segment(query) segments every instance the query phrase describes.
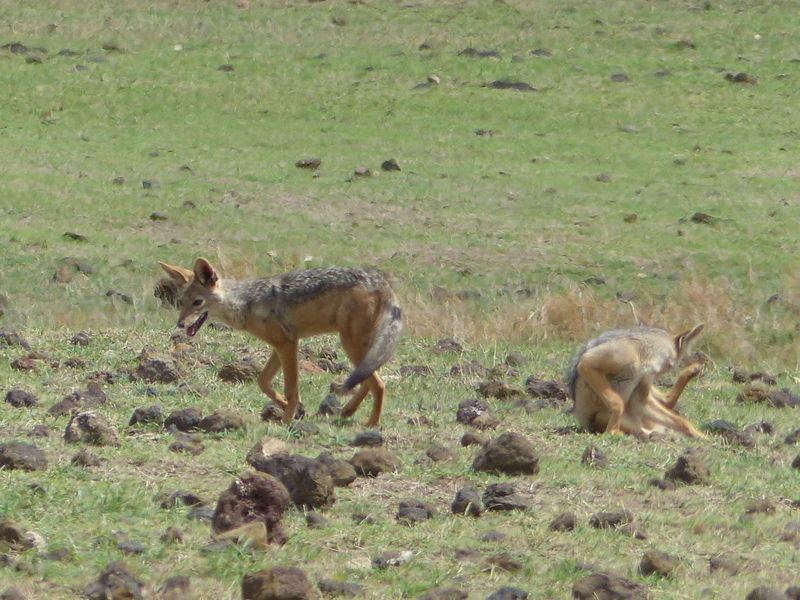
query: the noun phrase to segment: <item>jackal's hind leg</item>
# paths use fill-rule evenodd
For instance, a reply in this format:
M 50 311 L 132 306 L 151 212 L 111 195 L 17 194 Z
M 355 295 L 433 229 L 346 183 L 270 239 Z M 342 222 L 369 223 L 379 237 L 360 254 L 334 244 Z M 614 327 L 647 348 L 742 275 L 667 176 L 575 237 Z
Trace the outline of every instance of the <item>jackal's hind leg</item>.
M 621 425 L 622 417 L 625 407 L 625 400 L 612 386 L 605 371 L 593 366 L 587 361 L 581 361 L 577 368 L 580 375 L 586 383 L 599 397 L 605 406 L 608 413 L 608 418 L 605 433 L 619 434 L 623 433 Z

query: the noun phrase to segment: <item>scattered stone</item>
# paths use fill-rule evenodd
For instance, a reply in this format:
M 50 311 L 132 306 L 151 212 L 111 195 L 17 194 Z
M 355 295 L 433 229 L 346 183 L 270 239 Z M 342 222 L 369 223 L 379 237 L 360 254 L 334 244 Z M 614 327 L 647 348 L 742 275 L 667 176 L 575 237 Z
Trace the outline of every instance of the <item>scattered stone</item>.
M 0 600 L 26 600 L 26 598 L 23 594 L 18 588 L 14 587 L 10 587 L 0 593 Z
M 400 375 L 405 377 L 410 376 L 428 376 L 433 375 L 434 371 L 432 368 L 426 365 L 405 365 L 400 368 Z
M 460 444 L 465 447 L 476 445 L 482 445 L 486 443 L 489 439 L 487 435 L 475 429 L 468 429 L 463 435 L 460 440 Z
M 383 437 L 379 431 L 365 431 L 358 434 L 354 439 L 350 445 L 354 447 L 377 448 L 383 446 Z
M 748 514 L 762 514 L 775 515 L 777 508 L 775 503 L 767 499 L 760 499 L 750 502 L 745 508 L 745 512 Z
M 144 599 L 143 590 L 143 585 L 123 564 L 116 562 L 111 562 L 103 571 L 97 580 L 87 585 L 82 593 L 90 600 L 140 600 Z
M 679 457 L 673 467 L 667 469 L 665 475 L 665 479 L 690 485 L 711 485 L 710 471 L 702 459 L 697 452 L 687 452 Z
M 352 598 L 362 595 L 363 591 L 363 587 L 357 583 L 336 581 L 331 579 L 323 579 L 317 582 L 318 589 L 322 594 L 334 596 L 340 596 L 348 598 Z
M 511 511 L 515 510 L 524 511 L 530 507 L 530 502 L 521 495 L 517 493 L 513 484 L 506 482 L 502 482 L 489 485 L 482 495 L 482 501 L 487 511 Z
M 784 592 L 777 588 L 769 586 L 759 586 L 750 591 L 745 598 L 745 600 L 787 600 L 787 597 Z
M 188 600 L 194 596 L 191 593 L 191 581 L 190 576 L 182 575 L 169 577 L 159 591 L 158 599 L 162 600 Z
M 519 91 L 524 92 L 537 92 L 538 90 L 526 82 L 504 79 L 492 81 L 484 86 L 494 89 Z
M 722 571 L 732 576 L 734 576 L 741 572 L 744 566 L 743 562 L 739 559 L 728 556 L 721 555 L 719 556 L 714 556 L 709 559 L 709 568 L 712 573 L 719 571 Z
M 72 465 L 80 468 L 93 468 L 101 466 L 105 459 L 95 454 L 86 447 L 80 449 L 77 454 L 73 456 L 70 462 Z
M 730 73 L 726 73 L 724 78 L 729 82 L 742 84 L 749 85 L 754 85 L 757 83 L 757 79 L 753 76 L 749 74 L 742 72 L 734 74 Z
M 576 600 L 649 600 L 649 590 L 643 585 L 616 575 L 609 573 L 600 572 L 589 575 L 576 580 L 573 586 L 572 595 Z
M 372 559 L 372 564 L 374 568 L 383 569 L 394 566 L 398 566 L 408 562 L 414 557 L 413 551 L 400 551 L 390 552 L 376 557 Z
M 20 346 L 25 350 L 30 351 L 32 346 L 21 336 L 17 330 L 12 327 L 6 326 L 0 328 L 0 347 L 7 347 Z
M 649 484 L 652 486 L 665 491 L 673 491 L 677 489 L 677 484 L 675 481 L 656 478 L 649 479 Z
M 478 361 L 474 359 L 466 363 L 457 364 L 452 366 L 449 373 L 450 377 L 459 377 L 470 376 L 483 377 L 487 376 L 489 370 Z
M 753 448 L 756 444 L 755 440 L 750 432 L 744 431 L 740 431 L 732 422 L 720 419 L 711 422 L 703 426 L 702 429 L 708 432 L 719 436 L 726 440 L 729 444 L 740 446 L 747 448 Z
M 15 552 L 22 552 L 34 548 L 35 536 L 31 536 L 27 530 L 7 518 L 2 518 L 0 521 L 0 552 L 14 551 Z
M 417 597 L 417 600 L 466 600 L 469 594 L 457 588 L 436 588 Z
M 238 414 L 232 411 L 223 409 L 219 409 L 212 414 L 202 418 L 198 424 L 198 428 L 202 431 L 208 433 L 220 433 L 230 430 L 242 430 L 246 429 L 244 419 Z
M 164 425 L 167 429 L 173 428 L 183 432 L 190 432 L 198 430 L 200 422 L 202 418 L 202 414 L 199 408 L 195 406 L 191 406 L 186 408 L 173 411 L 165 420 Z
M 568 512 L 563 512 L 556 516 L 551 522 L 549 526 L 549 530 L 554 531 L 574 531 L 577 525 L 577 516 L 572 512 L 566 511 Z
M 32 372 L 38 371 L 39 365 L 39 361 L 30 357 L 26 356 L 24 357 L 20 357 L 14 360 L 10 364 L 11 368 L 15 370 L 21 371 Z
M 167 384 L 177 382 L 180 378 L 180 374 L 176 362 L 172 357 L 161 354 L 155 354 L 145 358 L 138 367 L 136 372 L 136 376 L 147 383 L 163 383 Z
M 426 452 L 426 456 L 434 462 L 442 462 L 452 460 L 456 458 L 456 454 L 449 448 L 440 444 L 433 444 Z
M 296 567 L 277 566 L 266 568 L 254 573 L 246 574 L 242 581 L 242 600 L 307 600 L 313 597 L 313 589 L 304 571 Z
M 506 399 L 514 397 L 519 397 L 524 395 L 523 391 L 510 386 L 504 382 L 498 381 L 490 381 L 488 382 L 483 382 L 478 385 L 478 392 L 485 398 L 491 398 Z
M 553 399 L 562 402 L 566 402 L 569 398 L 566 388 L 562 382 L 542 380 L 532 374 L 526 381 L 525 386 L 528 394 L 535 398 Z
M 32 393 L 19 389 L 12 389 L 5 395 L 5 402 L 6 402 L 16 408 L 29 408 L 35 406 L 38 402 L 38 398 Z
M 784 542 L 796 541 L 800 540 L 800 523 L 793 521 L 788 521 L 784 527 L 779 539 Z
M 274 542 L 281 545 L 287 541 L 280 522 L 289 504 L 290 496 L 285 486 L 276 478 L 265 473 L 254 472 L 245 475 L 233 481 L 227 490 L 223 491 L 218 500 L 212 519 L 212 532 L 217 535 L 237 528 L 255 521 L 263 522 L 266 527 L 268 542 Z
M 474 398 L 466 400 L 460 403 L 457 411 L 456 418 L 457 422 L 465 425 L 469 425 L 481 418 L 478 422 L 483 426 L 490 421 L 500 422 L 494 418 L 487 402 L 483 399 Z
M 280 455 L 269 458 L 257 458 L 250 463 L 259 472 L 267 473 L 276 478 L 285 486 L 289 493 L 292 501 L 298 508 L 315 509 L 325 508 L 335 502 L 334 482 L 328 467 L 323 463 L 315 459 L 295 454 L 291 455 Z
M 521 570 L 523 566 L 522 562 L 507 552 L 503 552 L 489 557 L 486 562 L 489 568 L 488 570 L 492 570 L 496 568 L 509 572 L 515 572 Z
M 202 506 L 206 503 L 197 494 L 183 490 L 178 490 L 173 492 L 162 494 L 158 497 L 161 501 L 159 506 L 163 509 L 170 509 L 185 506 L 189 507 Z
M 495 544 L 501 543 L 505 541 L 507 537 L 505 533 L 494 530 L 489 530 L 491 531 L 486 532 L 479 537 L 479 540 L 484 543 Z
M 251 360 L 246 359 L 244 360 L 232 361 L 222 366 L 218 373 L 218 378 L 223 381 L 231 383 L 243 383 L 256 380 L 262 370 Z
M 157 405 L 153 405 L 147 408 L 136 408 L 133 413 L 129 421 L 128 426 L 151 424 L 162 426 L 164 422 L 164 418 L 162 412 L 162 408 Z
M 639 573 L 645 576 L 653 574 L 663 577 L 671 577 L 675 574 L 679 561 L 677 557 L 668 554 L 660 551 L 653 550 L 645 553 L 639 565 Z
M 600 512 L 596 513 L 590 517 L 589 524 L 596 529 L 606 529 L 617 528 L 625 524 L 632 523 L 633 521 L 633 515 L 629 511 L 623 510 L 624 511 L 608 512 Z
M 372 176 L 372 172 L 370 167 L 361 165 L 356 167 L 354 173 L 354 177 L 359 178 L 368 178 Z
M 649 538 L 648 532 L 636 523 L 625 523 L 617 528 L 618 531 L 638 540 L 645 540 Z
M 391 159 L 384 160 L 381 165 L 381 169 L 385 171 L 401 171 L 400 167 L 398 163 L 394 158 L 389 158 Z M 437 80 L 435 83 L 439 83 Z M 429 80 L 430 82 L 430 75 Z
M 205 449 L 201 436 L 196 433 L 183 433 L 178 430 L 175 434 L 175 440 L 168 446 L 168 450 L 175 453 L 185 453 L 194 456 L 201 454 Z
M 486 600 L 524 600 L 528 598 L 529 594 L 521 589 L 509 586 L 504 586 L 499 589 L 488 596 Z
M 352 464 L 345 460 L 334 457 L 331 452 L 323 452 L 315 459 L 319 462 L 325 465 L 330 473 L 335 487 L 345 487 L 351 484 L 357 478 L 357 474 Z
M 510 475 L 533 475 L 539 472 L 539 457 L 531 442 L 521 434 L 514 432 L 507 432 L 496 438 L 485 443 L 473 462 L 472 469 L 481 472 L 500 473 Z
M 528 364 L 528 359 L 522 354 L 518 352 L 515 352 L 508 355 L 505 360 L 505 363 L 511 367 L 522 367 Z
M 581 464 L 588 467 L 592 467 L 598 469 L 605 469 L 610 465 L 607 457 L 596 445 L 589 445 L 585 450 L 581 458 Z
M 442 354 L 449 353 L 460 354 L 464 351 L 462 345 L 450 338 L 440 339 L 432 348 L 431 351 L 435 354 Z
M 317 412 L 317 416 L 340 416 L 342 406 L 338 396 L 332 393 L 325 396 L 321 402 Z
M 75 443 L 80 442 L 100 446 L 120 446 L 120 439 L 118 433 L 106 416 L 93 411 L 87 411 L 73 415 L 67 424 L 64 435 L 64 440 L 69 443 Z
M 481 516 L 484 511 L 484 507 L 479 494 L 475 488 L 467 486 L 458 490 L 454 499 L 451 505 L 451 512 L 454 514 L 475 517 Z
M 310 511 L 306 513 L 306 519 L 305 517 L 306 524 L 309 529 L 321 529 L 325 528 L 328 524 L 328 520 L 321 514 L 315 511 Z
M 612 74 L 610 78 L 612 82 L 629 82 L 630 80 L 629 76 L 623 73 L 614 73 L 616 74 Z
M 435 508 L 430 504 L 425 502 L 414 500 L 404 500 L 399 503 L 399 507 L 396 516 L 396 520 L 401 524 L 409 526 L 421 522 L 427 521 L 435 515 Z
M 321 158 L 315 157 L 311 158 L 307 158 L 301 159 L 295 162 L 295 167 L 302 169 L 313 170 L 318 169 L 322 162 Z
M 376 448 L 358 451 L 349 461 L 359 476 L 370 477 L 375 477 L 385 472 L 395 472 L 399 470 L 400 462 L 395 454 L 383 448 Z

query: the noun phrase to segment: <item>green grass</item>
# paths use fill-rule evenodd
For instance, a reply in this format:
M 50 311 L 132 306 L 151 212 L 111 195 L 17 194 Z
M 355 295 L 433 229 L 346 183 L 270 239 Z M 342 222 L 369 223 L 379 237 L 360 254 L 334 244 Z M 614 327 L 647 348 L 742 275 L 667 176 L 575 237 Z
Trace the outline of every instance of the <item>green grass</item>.
M 64 368 L 23 375 L 7 366 L 22 350 L 0 347 L 0 393 L 19 386 L 39 394 L 41 406 L 25 412 L 0 405 L 0 440 L 23 439 L 36 423 L 46 423 L 53 436 L 39 441 L 52 461 L 46 473 L 1 472 L 0 512 L 43 534 L 50 549 L 68 547 L 77 559 L 62 564 L 23 555 L 31 571 L 2 568 L 1 576 L 33 597 L 74 598 L 113 555 L 113 532 L 124 531 L 147 546 L 145 555 L 124 558 L 154 591 L 170 574 L 191 574 L 197 598 L 238 598 L 240 577 L 267 564 L 307 562 L 312 579 L 330 574 L 362 583 L 372 597 L 415 597 L 437 585 L 460 583 L 477 599 L 504 584 L 520 586 L 534 597 L 568 597 L 580 564 L 591 562 L 636 578 L 638 559 L 651 545 L 684 558 L 679 578 L 646 581 L 660 598 L 741 597 L 758 584 L 788 583 L 798 555 L 793 544 L 776 541 L 798 498 L 796 476 L 788 470 L 795 450 L 780 443 L 792 428 L 793 413 L 737 404 L 727 369 L 734 364 L 781 374 L 780 384 L 797 391 L 798 280 L 797 127 L 798 33 L 793 2 L 518 2 L 253 2 L 247 11 L 230 2 L 105 3 L 48 0 L 5 7 L 0 42 L 45 48 L 41 64 L 0 49 L 0 80 L 4 93 L 0 151 L 0 325 L 16 327 L 38 349 L 59 358 L 82 356 L 98 368 L 118 372 L 134 366 L 144 345 L 167 348 L 175 317 L 152 297 L 160 260 L 185 266 L 204 255 L 230 276 L 257 277 L 305 266 L 374 264 L 393 274 L 409 324 L 396 360 L 386 369 L 390 393 L 382 431 L 404 462 L 400 473 L 339 491 L 327 530 L 306 530 L 298 513 L 289 514 L 290 544 L 262 555 L 206 550 L 208 527 L 185 519 L 184 511 L 157 509 L 157 493 L 186 487 L 212 501 L 245 466 L 245 452 L 264 432 L 287 440 L 297 452 L 314 456 L 327 447 L 346 457 L 358 425 L 321 422 L 322 434 L 303 440 L 257 420 L 264 399 L 254 384 L 233 388 L 216 381 L 214 366 L 240 352 L 264 361 L 265 349 L 243 336 L 205 330 L 198 344 L 211 363 L 186 361 L 187 376 L 212 388 L 200 401 L 163 385 L 154 400 L 135 382 L 107 386 L 109 416 L 123 429 L 135 407 L 157 402 L 170 410 L 198 402 L 207 414 L 222 406 L 248 415 L 248 433 L 208 438 L 199 458 L 165 453 L 171 436 L 152 428 L 123 437 L 122 448 L 98 450 L 109 462 L 88 472 L 68 464 L 76 449 L 60 440 L 66 420 L 45 415 L 48 406 L 85 385 L 85 372 Z M 561 377 L 578 345 L 604 329 L 632 324 L 630 310 L 615 295 L 630 292 L 639 311 L 670 329 L 706 322 L 697 346 L 716 362 L 710 375 L 687 395 L 686 412 L 697 424 L 724 417 L 742 427 L 768 418 L 777 428 L 753 450 L 730 449 L 716 437 L 700 443 L 714 472 L 712 488 L 659 492 L 646 486 L 688 445 L 678 439 L 649 444 L 552 432 L 574 422 L 558 409 L 529 415 L 508 403 L 496 407 L 504 426 L 528 434 L 542 450 L 542 473 L 520 484 L 534 489 L 535 507 L 524 516 L 489 515 L 475 522 L 452 517 L 446 509 L 459 485 L 490 482 L 470 470 L 473 451 L 460 449 L 454 463 L 416 463 L 432 439 L 455 447 L 462 431 L 453 425 L 456 404 L 474 393 L 471 379 L 443 377 L 454 363 L 476 358 L 490 366 L 519 350 L 532 361 L 519 376 Z M 643 542 L 588 528 L 589 514 L 631 506 L 651 535 Z M 392 522 L 396 503 L 407 492 L 435 499 L 443 513 L 431 523 L 407 529 Z M 455 549 L 514 553 L 525 565 L 520 573 L 485 572 L 482 562 L 457 562 Z M 734 578 L 708 573 L 707 556 L 724 551 L 749 559 L 748 570 Z M 369 558 L 395 548 L 415 550 L 413 563 L 383 572 L 369 568 Z M 602 445 L 613 461 L 609 471 L 591 472 L 577 462 L 588 443 Z M 571 535 L 547 532 L 548 520 L 566 508 L 579 513 L 580 529 Z M 328 377 L 301 377 L 302 392 L 312 410 L 328 384 Z M 442 336 L 465 343 L 463 357 L 436 357 L 427 350 Z M 52 279 L 65 256 L 91 266 L 65 284 Z M 777 501 L 778 514 L 744 517 L 744 505 L 759 496 Z M 437 374 L 428 378 L 400 377 L 402 364 L 430 364 Z M 187 543 L 175 547 L 158 539 L 170 524 L 186 529 Z M 382 516 L 377 526 L 353 526 L 348 517 L 357 508 Z M 537 92 L 491 89 L 486 84 L 502 79 L 529 83 Z M 488 546 L 477 538 L 490 528 L 506 532 L 508 541 Z M 66 343 L 82 328 L 93 333 L 88 349 Z M 757 78 L 757 85 L 733 84 L 724 77 L 742 71 Z M 422 413 L 435 420 L 429 429 L 408 426 L 407 418 Z M 321 157 L 319 171 L 297 170 L 295 160 Z M 402 171 L 383 172 L 380 163 L 395 157 Z M 498 57 L 474 58 L 462 50 L 495 51 Z M 690 220 L 699 211 L 715 218 L 709 225 Z M 373 169 L 371 178 L 353 177 L 362 164 Z M 417 88 L 433 74 L 441 84 Z M 584 282 L 594 276 L 606 277 L 604 286 Z M 43 496 L 26 487 L 41 482 Z

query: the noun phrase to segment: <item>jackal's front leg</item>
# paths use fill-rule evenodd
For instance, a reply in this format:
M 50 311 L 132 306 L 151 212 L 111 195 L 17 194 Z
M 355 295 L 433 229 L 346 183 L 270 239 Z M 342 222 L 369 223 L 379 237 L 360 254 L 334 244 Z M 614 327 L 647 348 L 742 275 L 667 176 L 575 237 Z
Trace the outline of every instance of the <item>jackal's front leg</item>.
M 603 370 L 598 368 L 587 362 L 582 361 L 577 367 L 579 374 L 590 388 L 597 394 L 609 412 L 609 418 L 605 432 L 615 434 L 622 434 L 623 432 L 621 425 L 623 413 L 625 408 L 625 401 L 621 395 L 614 389 L 608 379 L 607 373 Z
M 297 342 L 287 342 L 276 347 L 276 352 L 279 358 L 280 363 L 280 367 L 283 371 L 284 385 L 284 396 L 285 402 L 284 413 L 282 420 L 284 424 L 290 424 L 294 416 L 297 408 L 300 402 L 298 382 L 299 376 L 298 346 Z
M 258 377 L 258 384 L 261 390 L 278 406 L 285 411 L 287 404 L 283 396 L 273 388 L 272 383 L 273 379 L 281 369 L 281 362 L 277 352 L 273 351 L 268 361 Z

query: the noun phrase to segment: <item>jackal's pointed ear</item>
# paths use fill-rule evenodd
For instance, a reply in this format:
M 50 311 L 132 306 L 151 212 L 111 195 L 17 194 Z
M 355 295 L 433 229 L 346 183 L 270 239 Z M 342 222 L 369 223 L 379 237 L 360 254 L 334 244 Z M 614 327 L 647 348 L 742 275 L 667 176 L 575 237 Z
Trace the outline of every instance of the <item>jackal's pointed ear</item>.
M 215 286 L 219 279 L 215 271 L 208 261 L 202 258 L 198 258 L 194 265 L 194 275 L 202 285 L 209 288 Z
M 172 280 L 174 280 L 177 284 L 182 285 L 190 283 L 194 276 L 194 272 L 188 269 L 182 267 L 170 265 L 159 261 L 159 265 L 165 270 Z
M 691 342 L 704 328 L 704 324 L 701 323 L 691 329 L 675 334 L 674 338 L 676 349 L 678 356 L 681 356 Z

